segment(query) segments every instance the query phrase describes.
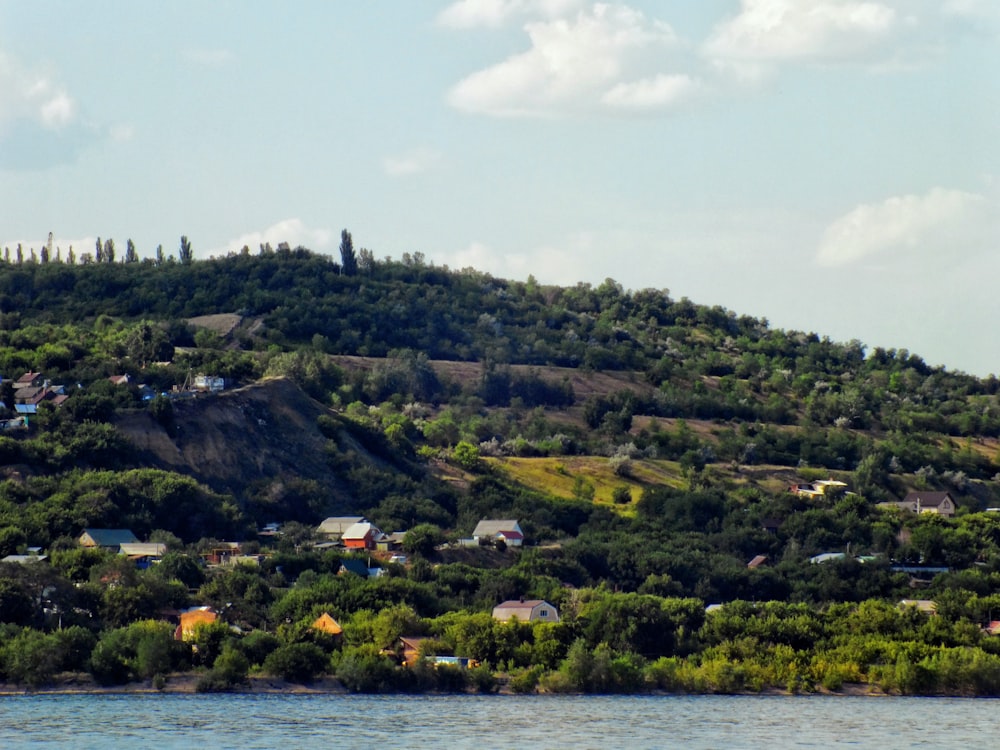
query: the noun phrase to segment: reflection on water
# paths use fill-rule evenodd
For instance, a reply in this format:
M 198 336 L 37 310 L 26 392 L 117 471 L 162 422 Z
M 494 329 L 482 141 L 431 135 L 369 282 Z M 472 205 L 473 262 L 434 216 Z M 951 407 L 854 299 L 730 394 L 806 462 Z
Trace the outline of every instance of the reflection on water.
M 0 746 L 5 750 L 24 748 L 115 748 L 139 743 L 162 750 L 174 748 L 300 748 L 318 740 L 336 747 L 464 748 L 571 747 L 575 750 L 626 748 L 799 748 L 956 748 L 982 745 L 991 736 L 1000 704 L 992 700 L 918 698 L 697 696 L 370 696 L 264 695 L 102 695 L 98 696 L 17 696 L 0 698 Z

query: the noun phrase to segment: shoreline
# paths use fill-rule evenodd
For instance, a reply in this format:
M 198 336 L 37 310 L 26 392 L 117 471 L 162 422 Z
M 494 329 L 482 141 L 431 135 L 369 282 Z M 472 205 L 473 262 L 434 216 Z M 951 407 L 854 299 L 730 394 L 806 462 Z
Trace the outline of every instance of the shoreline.
M 111 686 L 101 686 L 86 674 L 75 675 L 53 684 L 34 688 L 10 683 L 0 683 L 0 697 L 17 696 L 102 695 L 202 695 L 220 694 L 239 695 L 352 695 L 336 678 L 324 678 L 311 683 L 296 683 L 278 678 L 259 676 L 249 676 L 249 685 L 227 691 L 199 693 L 196 688 L 201 674 L 181 673 L 168 676 L 163 688 L 154 687 L 152 679 Z M 732 693 L 675 693 L 657 690 L 627 694 L 613 694 L 623 696 L 681 696 L 706 695 L 788 697 L 804 696 L 843 697 L 901 697 L 865 683 L 850 683 L 835 691 L 820 688 L 813 692 L 792 692 L 778 688 L 768 688 L 758 691 L 743 691 Z M 451 695 L 487 695 L 508 696 L 516 694 L 508 689 L 503 688 L 492 694 L 470 693 L 447 693 Z M 908 697 L 993 697 L 960 695 L 907 696 Z M 560 695 L 556 693 L 537 693 L 523 695 L 549 696 Z M 398 692 L 384 695 L 415 695 L 412 693 Z M 582 692 L 565 695 L 588 695 Z M 424 695 L 444 694 L 431 692 Z

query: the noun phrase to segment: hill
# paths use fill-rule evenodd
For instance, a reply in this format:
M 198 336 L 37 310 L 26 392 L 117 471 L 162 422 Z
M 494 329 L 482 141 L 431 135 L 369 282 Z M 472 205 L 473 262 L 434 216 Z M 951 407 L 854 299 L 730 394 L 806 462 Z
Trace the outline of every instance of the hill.
M 41 685 L 60 669 L 86 669 L 104 683 L 201 668 L 205 690 L 237 686 L 253 665 L 270 674 L 336 672 L 350 689 L 426 689 L 454 676 L 448 671 L 397 670 L 386 660 L 398 637 L 419 634 L 438 652 L 470 656 L 490 667 L 448 684 L 491 686 L 499 670 L 516 690 L 731 690 L 863 682 L 888 691 L 989 691 L 1000 671 L 1000 644 L 981 628 L 1000 604 L 1000 382 L 927 366 L 917 354 L 770 328 L 768 322 L 671 298 L 666 290 L 625 291 L 616 282 L 560 288 L 365 256 L 354 273 L 301 247 L 205 261 L 0 264 L 0 372 L 16 374 L 0 381 L 0 554 L 21 553 L 0 567 L 0 680 Z M 378 529 L 401 533 L 351 552 L 316 532 L 318 522 L 328 515 L 364 516 Z M 520 598 L 545 600 L 561 613 L 560 623 L 506 625 L 490 618 L 494 604 Z M 168 614 L 199 604 L 225 622 L 199 635 L 197 652 L 175 644 Z M 125 555 L 79 548 L 83 528 L 128 529 L 150 544 Z M 478 520 L 515 519 L 524 536 L 468 543 Z M 331 640 L 311 627 L 322 613 L 343 622 L 345 638 Z M 896 607 L 920 588 L 921 609 Z M 706 603 L 727 603 L 722 614 L 705 614 Z

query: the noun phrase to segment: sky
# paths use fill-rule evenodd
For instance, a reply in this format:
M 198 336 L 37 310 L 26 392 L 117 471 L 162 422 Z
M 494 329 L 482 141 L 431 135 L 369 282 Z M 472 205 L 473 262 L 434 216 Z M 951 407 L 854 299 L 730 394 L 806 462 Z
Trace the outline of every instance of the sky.
M 772 327 L 815 332 L 834 340 L 908 350 L 937 365 L 982 376 L 1000 371 L 1000 221 L 1000 4 L 994 0 L 634 0 L 600 3 L 577 0 L 343 0 L 160 2 L 0 0 L 0 246 L 42 247 L 50 231 L 61 251 L 92 252 L 96 238 L 113 238 L 120 252 L 131 238 L 142 256 L 175 252 L 184 234 L 200 258 L 281 241 L 337 256 L 342 228 L 378 258 L 421 252 L 429 263 L 560 285 L 616 280 L 627 289 L 669 289 L 671 296 L 768 319 Z

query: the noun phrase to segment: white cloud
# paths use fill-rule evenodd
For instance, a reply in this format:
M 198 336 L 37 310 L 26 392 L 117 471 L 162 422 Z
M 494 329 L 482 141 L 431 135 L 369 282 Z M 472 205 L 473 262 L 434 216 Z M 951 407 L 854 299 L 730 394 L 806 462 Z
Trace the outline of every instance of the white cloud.
M 746 63 L 756 64 L 800 60 L 839 62 L 871 59 L 906 19 L 887 3 L 862 0 L 741 0 L 740 12 L 717 26 L 704 45 L 705 56 L 721 64 Z
M 623 82 L 616 85 L 603 95 L 602 102 L 611 107 L 627 110 L 649 110 L 671 106 L 695 94 L 700 88 L 700 84 L 687 75 L 674 75 L 660 74 L 653 77 L 631 82 Z
M 462 29 L 481 27 L 498 27 L 518 17 L 529 16 L 547 18 L 556 18 L 580 8 L 583 4 L 580 0 L 460 0 L 451 4 L 440 13 L 437 20 L 440 25 L 451 28 Z
M 835 221 L 826 229 L 817 256 L 818 263 L 825 266 L 843 266 L 877 255 L 893 251 L 905 251 L 912 257 L 928 254 L 942 254 L 946 251 L 962 250 L 966 252 L 983 250 L 990 241 L 992 218 L 991 201 L 981 195 L 955 190 L 935 188 L 924 195 L 908 195 L 892 197 L 880 203 L 861 205 Z
M 202 252 L 195 248 L 195 254 L 202 257 L 226 255 L 229 251 L 239 251 L 245 244 L 255 253 L 262 244 L 270 243 L 275 249 L 281 242 L 286 242 L 292 247 L 302 246 L 317 252 L 329 251 L 335 233 L 327 228 L 309 228 L 298 218 L 287 218 L 261 230 L 249 232 L 227 242 L 223 246 Z
M 46 72 L 25 70 L 17 61 L 0 52 L 0 129 L 5 124 L 19 120 L 33 121 L 48 130 L 54 131 L 62 129 L 75 119 L 77 107 L 75 102 L 63 86 L 53 79 L 51 75 Z
M 120 142 L 126 142 L 131 140 L 135 135 L 135 129 L 133 125 L 129 123 L 118 123 L 111 126 L 108 130 L 108 134 L 113 141 Z
M 668 24 L 649 20 L 639 11 L 623 5 L 596 4 L 572 17 L 530 22 L 524 28 L 531 43 L 531 48 L 491 67 L 474 73 L 458 83 L 449 94 L 449 103 L 461 110 L 500 116 L 547 116 L 594 110 L 614 111 L 626 103 L 632 111 L 642 106 L 662 108 L 675 93 L 679 81 L 660 72 L 667 56 L 679 46 L 679 39 Z
M 947 0 L 943 3 L 942 10 L 946 16 L 953 16 L 977 20 L 1000 21 L 1000 8 L 995 0 Z
M 389 176 L 400 177 L 420 173 L 432 168 L 440 161 L 440 153 L 430 149 L 416 149 L 401 155 L 395 156 L 388 156 L 383 159 L 383 169 Z
M 503 252 L 476 240 L 464 248 L 450 253 L 436 253 L 434 260 L 455 269 L 473 268 L 479 271 L 489 273 L 499 278 L 523 280 L 532 274 L 544 283 L 573 284 L 579 281 L 580 266 L 578 253 L 548 246 L 538 248 L 529 252 Z

